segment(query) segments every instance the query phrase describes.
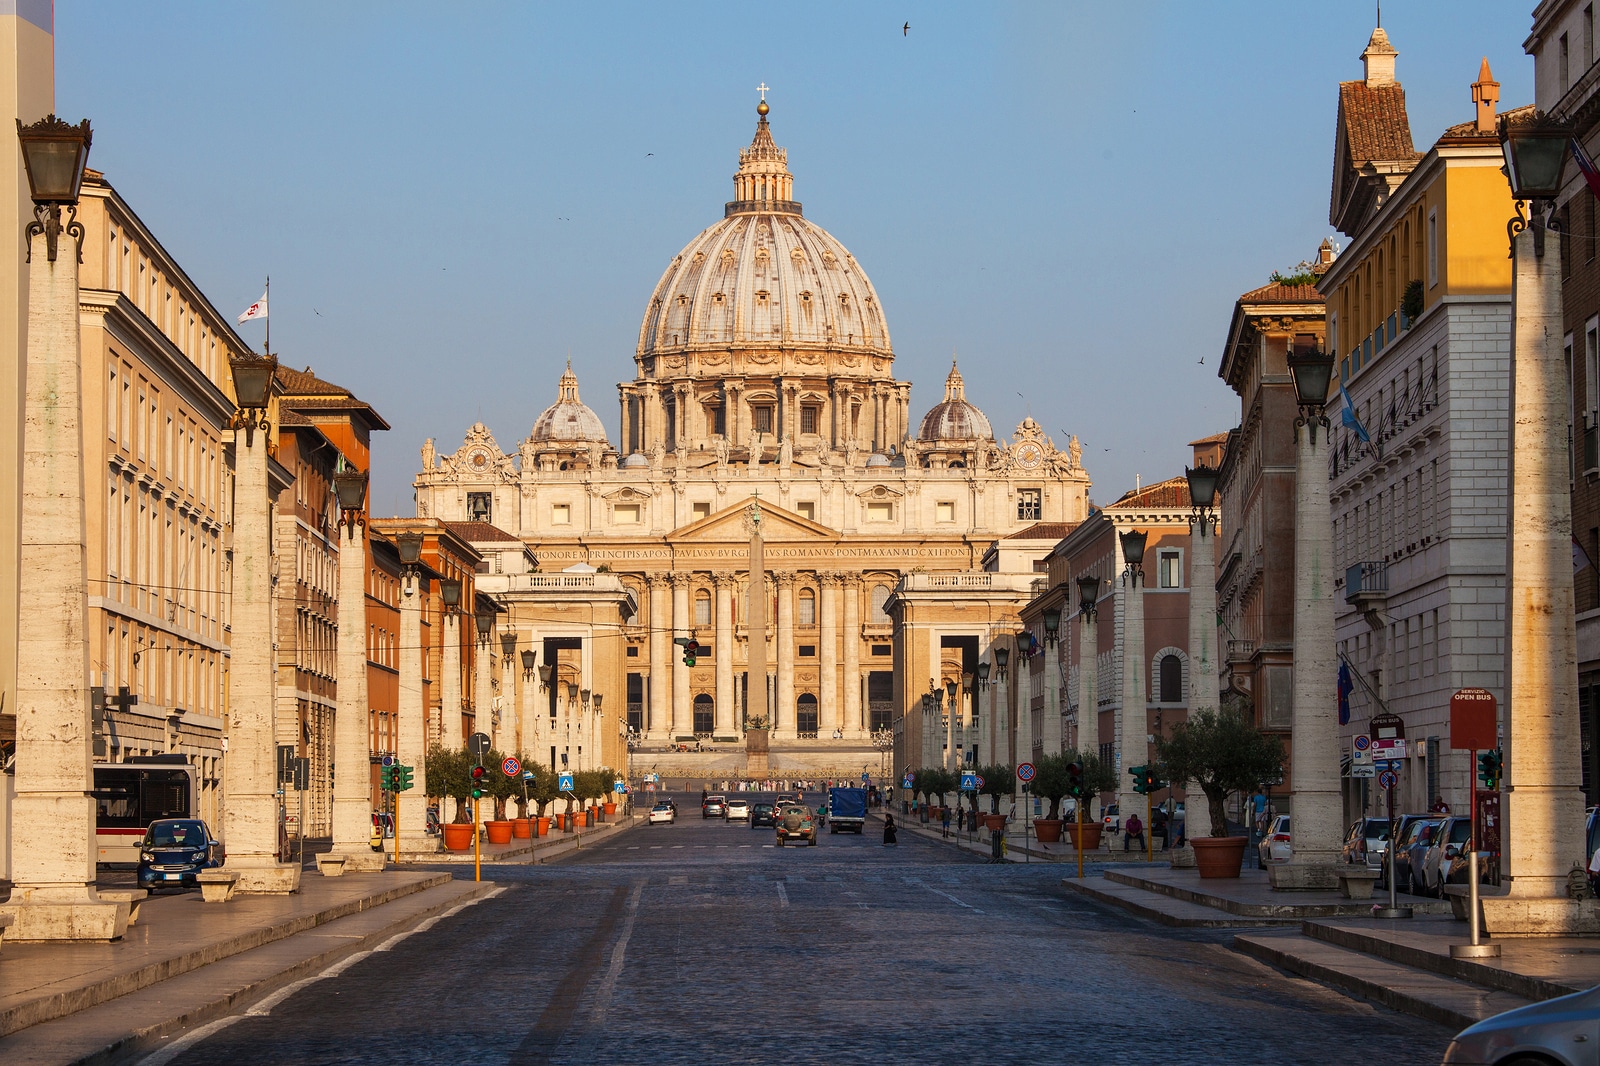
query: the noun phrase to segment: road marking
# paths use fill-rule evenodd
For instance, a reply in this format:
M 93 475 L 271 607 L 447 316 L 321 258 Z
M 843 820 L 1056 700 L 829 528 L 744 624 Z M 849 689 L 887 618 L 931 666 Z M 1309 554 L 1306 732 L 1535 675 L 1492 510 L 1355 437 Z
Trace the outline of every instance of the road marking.
M 674 850 L 679 850 L 684 849 L 685 845 L 676 845 L 670 846 Z
M 684 885 L 688 884 L 688 877 L 681 875 L 679 876 L 669 876 L 668 883 L 671 885 Z
M 744 845 L 739 845 L 736 847 L 743 848 L 750 848 L 754 845 L 746 844 Z
M 786 876 L 786 881 L 790 883 L 805 883 L 806 879 L 804 876 L 791 874 Z
M 962 907 L 970 910 L 977 914 L 984 914 L 982 910 L 967 903 L 950 894 L 926 884 L 920 886 Z
M 636 882 L 627 904 L 627 912 L 622 929 L 612 950 L 609 967 L 595 995 L 592 1011 L 592 1019 L 588 1030 L 595 1032 L 602 1030 L 617 981 L 624 965 L 626 948 L 633 929 L 645 883 Z
M 627 846 L 627 850 L 640 850 L 639 846 Z
M 137 1066 L 163 1066 L 183 1053 L 195 1044 L 207 1038 L 214 1033 L 242 1019 L 243 1015 L 235 1015 L 209 1023 L 187 1033 L 160 1050 L 140 1060 Z
M 584 1003 L 587 988 L 604 961 L 604 950 L 626 909 L 623 896 L 629 892 L 624 886 L 617 886 L 587 941 L 574 952 L 565 953 L 572 966 L 560 980 L 539 1017 L 509 1059 L 533 1066 L 548 1066 Z M 636 899 L 640 888 L 636 883 L 633 894 Z
M 789 907 L 789 901 L 785 885 L 781 882 L 775 882 L 775 884 L 780 902 L 780 907 Z
M 648 847 L 651 850 L 659 850 L 664 846 L 658 845 L 652 845 Z

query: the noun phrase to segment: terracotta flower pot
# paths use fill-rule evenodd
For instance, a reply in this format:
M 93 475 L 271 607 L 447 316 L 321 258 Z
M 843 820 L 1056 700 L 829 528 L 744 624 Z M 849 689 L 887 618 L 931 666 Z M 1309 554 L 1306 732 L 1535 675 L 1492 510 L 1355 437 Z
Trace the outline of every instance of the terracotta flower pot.
M 513 819 L 511 823 L 512 829 L 512 836 L 517 839 L 530 839 L 532 827 L 530 818 L 520 818 L 518 819 Z
M 1242 860 L 1247 840 L 1244 836 L 1231 837 L 1199 837 L 1188 840 L 1194 849 L 1196 864 L 1201 878 L 1236 878 L 1240 876 Z
M 1075 849 L 1082 851 L 1090 851 L 1097 850 L 1100 846 L 1103 829 L 1103 825 L 1099 820 L 1092 822 L 1066 822 L 1065 828 Z M 1080 830 L 1082 838 L 1080 843 Z
M 543 837 L 547 836 L 550 830 L 551 820 L 550 816 L 539 816 L 534 819 L 535 825 L 535 831 L 538 837 Z
M 509 844 L 512 838 L 513 827 L 511 821 L 502 821 L 492 820 L 485 823 L 488 842 L 492 844 Z
M 1006 822 L 1006 815 L 997 813 L 984 813 L 979 816 L 984 829 L 991 831 L 998 830 L 1004 830 Z
M 604 813 L 606 817 L 614 816 L 618 807 L 615 802 L 609 801 L 604 804 Z
M 1033 822 L 1036 839 L 1041 843 L 1057 843 L 1061 840 L 1063 822 L 1059 819 L 1035 818 Z
M 472 846 L 473 838 L 473 826 L 469 823 L 459 823 L 449 822 L 442 825 L 444 845 L 446 850 L 455 851 L 466 851 Z

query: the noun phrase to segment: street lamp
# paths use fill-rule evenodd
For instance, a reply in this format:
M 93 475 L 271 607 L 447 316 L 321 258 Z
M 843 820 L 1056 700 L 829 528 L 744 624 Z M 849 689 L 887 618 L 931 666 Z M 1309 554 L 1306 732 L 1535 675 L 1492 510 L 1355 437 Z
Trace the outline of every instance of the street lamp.
M 365 516 L 364 512 L 369 476 L 365 471 L 345 470 L 333 475 L 335 493 L 338 499 L 341 510 L 340 521 L 354 538 L 356 525 L 364 524 Z
M 446 578 L 440 580 L 439 585 L 441 600 L 451 614 L 459 606 L 462 592 L 462 584 L 459 580 Z
M 1326 429 L 1328 422 L 1324 413 L 1327 404 L 1334 363 L 1334 356 L 1315 350 L 1288 353 L 1287 362 L 1295 383 L 1299 413 L 1295 426 L 1309 426 L 1310 444 L 1316 445 L 1315 427 L 1319 424 Z
M 1003 682 L 1007 680 L 1007 668 L 1010 654 L 1009 649 L 999 646 L 994 646 L 993 653 L 996 669 L 996 681 Z
M 46 238 L 48 262 L 57 261 L 59 235 L 64 231 L 78 241 L 77 257 L 80 264 L 83 227 L 76 220 L 76 209 L 92 136 L 89 119 L 74 127 L 52 114 L 25 127 L 18 118 L 16 124 L 32 200 L 35 205 L 35 221 L 27 226 L 28 258 L 31 262 L 31 237 L 42 233 Z M 68 222 L 64 228 L 61 222 L 61 209 L 68 208 Z
M 977 689 L 981 691 L 987 687 L 991 667 L 989 662 L 980 660 L 976 667 L 976 675 L 975 680 Z
M 493 606 L 481 603 L 474 612 L 477 639 L 479 643 L 487 644 L 493 633 L 497 613 Z
M 529 649 L 525 649 L 521 651 L 521 661 L 525 679 L 531 678 L 536 667 L 537 657 L 537 651 Z
M 1143 604 L 1144 582 L 1143 561 L 1148 543 L 1148 532 L 1129 528 L 1118 533 L 1121 553 L 1125 564 L 1122 576 L 1122 663 L 1120 693 L 1121 714 L 1117 716 L 1117 749 L 1123 768 L 1146 763 L 1148 750 L 1148 663 L 1145 653 L 1145 624 Z M 1141 794 L 1133 791 L 1133 780 L 1119 774 L 1118 801 L 1122 811 L 1136 810 L 1141 802 Z
M 253 446 L 253 432 L 259 428 L 265 433 L 270 431 L 270 423 L 266 415 L 278 361 L 274 355 L 257 356 L 237 353 L 229 358 L 234 385 L 237 409 L 230 421 L 231 428 L 246 430 L 246 446 Z
M 1190 663 L 1188 704 L 1191 717 L 1203 711 L 1215 711 L 1219 706 L 1215 569 L 1217 535 L 1220 522 L 1215 506 L 1220 471 L 1204 464 L 1185 470 L 1191 500 L 1190 529 L 1190 558 L 1188 648 Z M 1161 725 L 1158 711 L 1155 727 L 1159 735 Z
M 1057 645 L 1062 611 L 1061 607 L 1050 607 L 1042 611 L 1042 618 L 1045 636 L 1045 646 L 1050 647 Z

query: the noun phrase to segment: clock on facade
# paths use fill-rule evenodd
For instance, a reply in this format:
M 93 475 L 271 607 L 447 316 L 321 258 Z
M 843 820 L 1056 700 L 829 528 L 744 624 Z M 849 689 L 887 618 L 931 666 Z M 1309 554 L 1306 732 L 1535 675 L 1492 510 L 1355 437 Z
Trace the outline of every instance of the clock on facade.
M 1019 466 L 1029 469 L 1037 468 L 1044 458 L 1042 448 L 1036 443 L 1030 441 L 1022 444 L 1016 449 L 1015 456 Z

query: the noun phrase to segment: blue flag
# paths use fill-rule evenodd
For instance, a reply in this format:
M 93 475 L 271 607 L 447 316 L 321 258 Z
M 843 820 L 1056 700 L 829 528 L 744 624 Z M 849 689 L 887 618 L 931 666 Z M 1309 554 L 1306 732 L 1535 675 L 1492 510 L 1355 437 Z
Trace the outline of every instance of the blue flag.
M 1341 659 L 1337 682 L 1338 704 L 1338 720 L 1340 725 L 1347 725 L 1350 720 L 1350 713 L 1349 698 L 1354 686 L 1349 667 L 1348 662 Z
M 1356 414 L 1353 402 L 1343 383 L 1341 381 L 1340 394 L 1343 402 L 1341 417 L 1342 424 L 1353 431 L 1363 443 L 1370 443 L 1370 436 L 1367 429 L 1363 426 Z

